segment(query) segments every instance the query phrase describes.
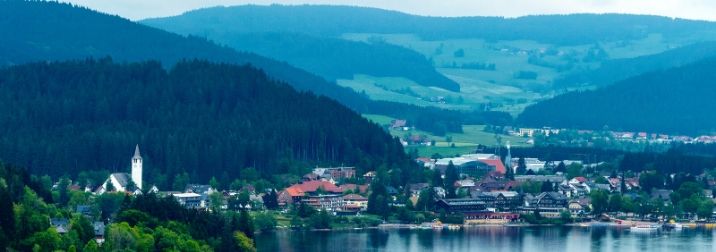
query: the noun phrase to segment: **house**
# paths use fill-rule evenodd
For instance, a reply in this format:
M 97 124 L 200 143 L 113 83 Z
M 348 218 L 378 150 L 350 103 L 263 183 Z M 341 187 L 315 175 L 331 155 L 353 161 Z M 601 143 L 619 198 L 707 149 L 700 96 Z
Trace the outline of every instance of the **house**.
M 291 204 L 295 204 L 303 202 L 303 200 L 313 196 L 330 195 L 340 195 L 343 191 L 335 185 L 327 181 L 306 181 L 299 184 L 295 184 L 281 191 L 278 196 L 279 205 L 286 206 Z M 323 202 L 326 201 L 336 201 L 338 199 L 322 197 L 326 199 L 313 199 L 310 203 L 318 205 L 327 205 L 332 206 L 333 202 Z
M 583 215 L 590 211 L 591 207 L 590 208 L 591 202 L 590 198 L 586 197 L 583 198 L 575 199 L 569 201 L 568 206 L 568 208 L 571 214 L 579 216 L 579 215 Z
M 391 186 L 387 186 L 385 187 L 388 194 L 389 195 L 394 196 L 399 194 L 400 193 L 395 187 Z
M 474 198 L 479 199 L 485 202 L 487 208 L 492 209 L 507 209 L 519 206 L 523 205 L 522 204 L 519 193 L 512 191 L 481 191 L 477 190 L 472 192 L 471 197 Z
M 390 128 L 393 129 L 402 129 L 407 126 L 407 120 L 395 119 L 393 120 L 391 120 Z
M 76 206 L 76 210 L 75 212 L 80 214 L 91 219 L 92 218 L 94 214 L 91 206 L 89 205 L 78 205 Z
M 432 159 L 425 157 L 419 157 L 421 158 L 417 158 L 416 161 L 419 165 L 421 165 L 425 168 L 430 169 L 434 169 L 435 165 L 435 161 Z
M 671 193 L 673 193 L 673 190 L 665 189 L 652 189 L 651 193 L 650 195 L 652 200 L 660 199 L 664 201 L 665 202 L 667 202 L 671 200 Z
M 309 195 L 301 199 L 301 203 L 311 206 L 317 209 L 329 211 L 341 211 L 344 207 L 344 201 L 342 195 L 338 194 L 320 194 L 316 195 Z
M 528 213 L 539 212 L 542 216 L 550 218 L 559 218 L 561 211 L 565 210 L 568 205 L 568 200 L 566 196 L 560 193 L 556 192 L 544 192 L 535 196 L 529 195 L 531 194 L 526 194 L 523 199 L 524 203 L 522 210 L 524 213 Z
M 319 175 L 316 174 L 312 172 L 307 174 L 306 173 L 303 177 L 302 175 L 302 181 L 307 181 L 318 180 L 320 179 Z
M 478 199 L 470 198 L 463 198 L 459 199 L 441 199 L 436 202 L 436 208 L 439 210 L 443 210 L 447 213 L 459 213 L 478 212 L 486 210 L 486 206 L 484 202 Z
M 542 161 L 537 158 L 524 158 L 525 165 L 527 170 L 532 170 L 533 172 L 537 172 L 545 168 L 545 166 L 547 163 L 546 161 Z M 519 158 L 512 158 L 512 163 L 517 164 L 519 163 Z
M 175 193 L 171 194 L 179 203 L 182 206 L 189 209 L 198 209 L 205 208 L 206 206 L 206 201 L 202 200 L 202 196 L 199 194 L 191 192 L 186 192 L 188 193 Z
M 440 187 L 433 187 L 434 192 L 436 197 L 439 198 L 445 198 L 446 196 L 447 191 L 444 188 Z
M 497 209 L 504 210 L 509 209 L 513 209 L 517 208 L 522 205 L 522 199 L 520 194 L 514 191 L 496 191 L 494 192 L 480 192 L 476 195 L 473 196 L 473 198 L 477 198 L 484 202 L 487 208 Z
M 476 186 L 476 184 L 474 180 L 472 179 L 465 179 L 461 180 L 456 180 L 454 186 L 458 188 L 464 188 L 469 189 Z
M 408 189 L 412 196 L 413 195 L 419 195 L 421 191 L 425 189 L 430 187 L 429 183 L 413 183 L 407 185 Z
M 515 181 L 506 181 L 498 179 L 493 176 L 484 176 L 481 180 L 477 182 L 477 186 L 473 188 L 483 192 L 500 191 L 507 191 L 511 190 L 516 186 Z
M 345 210 L 350 211 L 364 211 L 367 209 L 368 199 L 360 195 L 356 194 L 348 194 L 343 196 L 344 208 Z
M 95 236 L 95 240 L 98 244 L 102 244 L 104 241 L 105 226 L 104 222 L 98 221 L 94 222 L 93 223 L 93 228 Z
M 549 182 L 554 184 L 555 183 L 559 184 L 565 181 L 567 179 L 563 176 L 557 175 L 516 175 L 514 180 L 521 183 L 529 181 L 538 182 Z
M 587 196 L 591 192 L 591 188 L 586 184 L 581 184 L 563 183 L 565 184 L 560 184 L 557 191 L 569 198 L 573 198 Z
M 64 234 L 68 232 L 69 230 L 69 220 L 65 218 L 51 218 L 50 221 L 50 225 L 60 234 Z
M 184 192 L 192 193 L 208 195 L 217 191 L 211 187 L 210 185 L 194 184 L 188 184 L 185 188 Z
M 375 176 L 376 176 L 376 172 L 374 171 L 370 171 L 366 173 L 363 176 L 365 183 L 370 184 Z
M 339 181 L 341 180 L 355 178 L 356 171 L 355 167 L 338 167 L 320 168 L 316 167 L 318 168 L 314 168 L 312 173 L 317 175 L 319 178 L 328 180 Z

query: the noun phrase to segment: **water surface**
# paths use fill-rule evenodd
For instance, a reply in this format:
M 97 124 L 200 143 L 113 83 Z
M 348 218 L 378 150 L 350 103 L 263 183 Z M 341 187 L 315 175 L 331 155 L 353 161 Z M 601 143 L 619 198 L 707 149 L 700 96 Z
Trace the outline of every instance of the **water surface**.
M 652 233 L 635 233 L 625 229 L 602 227 L 583 228 L 579 227 L 473 227 L 458 231 L 408 230 L 371 230 L 322 232 L 302 231 L 289 231 L 285 230 L 256 235 L 258 251 L 323 251 L 336 252 L 359 251 L 488 251 L 492 252 L 509 251 L 522 251 L 529 252 L 546 251 L 550 252 L 569 251 L 579 252 L 584 251 L 647 251 L 651 252 L 664 251 L 694 252 L 705 251 L 716 251 L 716 245 L 713 240 L 714 231 L 707 229 L 685 229 L 681 231 L 663 231 Z

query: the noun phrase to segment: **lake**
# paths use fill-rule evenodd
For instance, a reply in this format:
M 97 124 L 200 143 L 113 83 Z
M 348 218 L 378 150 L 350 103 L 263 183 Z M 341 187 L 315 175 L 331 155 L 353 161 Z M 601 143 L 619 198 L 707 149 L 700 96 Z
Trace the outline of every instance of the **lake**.
M 405 229 L 342 231 L 323 232 L 282 230 L 270 233 L 257 234 L 256 240 L 258 251 L 325 251 L 336 252 L 359 251 L 522 251 L 546 251 L 550 252 L 569 251 L 579 252 L 584 251 L 679 251 L 684 252 L 715 251 L 714 230 L 706 229 L 686 229 L 679 231 L 662 231 L 651 233 L 635 233 L 625 229 L 605 227 L 514 227 L 485 226 L 481 227 L 471 227 L 457 231 L 409 230 Z

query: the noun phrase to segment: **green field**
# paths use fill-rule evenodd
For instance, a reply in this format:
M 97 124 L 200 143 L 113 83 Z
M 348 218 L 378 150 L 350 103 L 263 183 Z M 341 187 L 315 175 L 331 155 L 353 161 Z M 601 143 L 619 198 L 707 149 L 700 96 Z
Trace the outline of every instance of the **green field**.
M 436 153 L 445 156 L 451 156 L 473 152 L 478 145 L 484 145 L 490 147 L 500 145 L 504 145 L 509 141 L 512 146 L 531 146 L 527 142 L 526 138 L 500 134 L 496 136 L 494 133 L 484 131 L 486 125 L 463 125 L 463 133 L 451 133 L 444 136 L 436 136 L 424 131 L 413 129 L 406 131 L 394 129 L 389 130 L 391 135 L 403 138 L 409 135 L 423 135 L 435 141 L 435 146 L 410 146 L 406 147 L 407 152 L 416 148 L 420 156 L 430 156 Z M 365 114 L 363 116 L 376 123 L 383 126 L 388 125 L 393 118 L 381 115 Z M 451 142 L 446 141 L 450 138 Z
M 404 78 L 357 75 L 352 79 L 338 80 L 339 85 L 349 87 L 366 94 L 373 99 L 401 102 L 423 106 L 434 106 L 444 108 L 466 110 L 488 102 L 493 110 L 509 112 L 514 115 L 519 113 L 527 106 L 539 100 L 549 98 L 565 90 L 553 90 L 551 86 L 555 79 L 574 72 L 598 67 L 601 61 L 612 59 L 629 58 L 662 52 L 698 40 L 704 36 L 696 34 L 692 37 L 666 39 L 659 34 L 653 34 L 639 40 L 635 40 L 572 46 L 560 46 L 525 40 L 507 41 L 487 41 L 480 39 L 458 39 L 429 41 L 410 34 L 344 34 L 342 38 L 355 41 L 373 41 L 378 40 L 412 49 L 430 59 L 438 71 L 459 84 L 462 91 L 457 92 L 427 87 Z M 494 64 L 495 70 L 464 68 L 463 64 Z M 515 78 L 521 72 L 536 73 L 536 78 Z M 428 98 L 438 96 L 451 98 L 445 102 L 431 102 Z M 604 53 L 592 58 L 587 57 L 600 50 Z M 533 57 L 533 62 L 528 61 Z

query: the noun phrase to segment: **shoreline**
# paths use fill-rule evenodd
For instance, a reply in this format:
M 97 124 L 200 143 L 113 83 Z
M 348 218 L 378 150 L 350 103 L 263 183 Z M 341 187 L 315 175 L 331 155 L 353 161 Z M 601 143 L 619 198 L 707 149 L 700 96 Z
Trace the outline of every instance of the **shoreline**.
M 623 228 L 629 228 L 638 224 L 656 225 L 660 226 L 664 223 L 653 222 L 625 221 L 623 223 L 590 221 L 586 222 L 560 224 L 540 224 L 518 223 L 490 224 L 445 224 L 433 226 L 429 226 L 416 224 L 401 224 L 397 223 L 389 224 L 381 224 L 377 226 L 363 227 L 344 227 L 328 229 L 293 229 L 289 227 L 281 226 L 276 228 L 276 230 L 289 231 L 331 232 L 334 231 L 351 231 L 374 230 L 458 230 L 474 228 L 489 227 L 525 228 L 542 227 L 564 227 L 583 228 L 600 227 Z M 684 223 L 679 223 L 685 228 L 716 228 L 716 223 L 699 223 L 688 222 Z

